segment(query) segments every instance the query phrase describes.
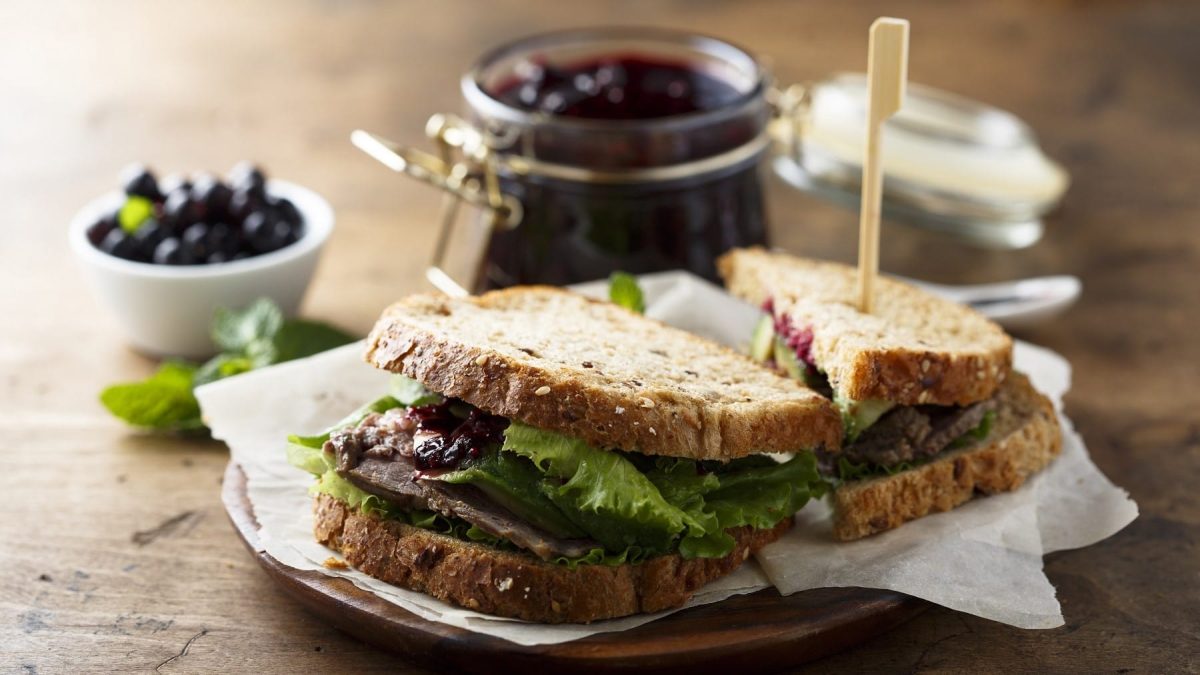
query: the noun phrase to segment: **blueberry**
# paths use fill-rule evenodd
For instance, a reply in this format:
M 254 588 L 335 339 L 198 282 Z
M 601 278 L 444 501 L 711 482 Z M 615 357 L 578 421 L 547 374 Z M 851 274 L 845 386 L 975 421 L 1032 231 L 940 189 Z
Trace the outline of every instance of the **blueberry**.
M 239 242 L 238 234 L 232 227 L 225 223 L 218 222 L 211 225 L 208 232 L 208 244 L 210 255 L 216 253 L 220 253 L 227 257 L 230 256 L 237 251 Z
M 136 241 L 119 228 L 116 228 L 109 232 L 102 241 L 100 246 L 101 250 L 116 257 L 134 261 L 138 256 L 138 246 Z
M 300 225 L 303 221 L 303 217 L 293 202 L 285 198 L 280 198 L 270 203 L 284 221 L 293 225 Z
M 210 227 L 204 223 L 195 223 L 185 229 L 182 236 L 182 245 L 195 260 L 205 260 L 211 252 L 208 236 Z
M 240 188 L 233 191 L 228 209 L 228 214 L 230 221 L 239 224 L 243 223 L 250 214 L 262 209 L 265 204 L 264 199 L 250 191 Z
M 206 203 L 211 213 L 227 214 L 233 193 L 231 188 L 224 183 L 218 181 L 210 190 L 206 199 Z
M 282 221 L 280 222 L 285 226 L 279 233 L 284 246 L 294 243 L 300 239 L 302 231 L 300 226 Z
M 163 215 L 174 228 L 181 230 L 200 220 L 201 213 L 199 206 L 191 197 L 190 191 L 181 188 L 173 191 L 167 196 L 163 208 Z
M 229 181 L 235 190 L 243 190 L 261 199 L 265 198 L 266 194 L 265 188 L 266 178 L 264 172 L 251 162 L 243 161 L 234 167 L 229 173 Z
M 210 254 L 206 260 L 207 264 L 217 264 L 226 262 L 230 259 L 223 251 L 215 251 Z
M 223 216 L 227 213 L 232 195 L 232 190 L 218 178 L 210 174 L 202 174 L 193 181 L 191 192 L 193 199 L 203 204 L 209 217 L 216 217 Z
M 262 210 L 248 216 L 242 230 L 252 250 L 261 253 L 267 253 L 281 249 L 294 241 L 294 234 L 293 227 L 284 222 L 275 214 L 270 211 Z
M 271 250 L 271 239 L 275 221 L 269 211 L 260 210 L 250 213 L 244 220 L 242 227 L 243 236 L 251 249 L 256 252 L 265 252 Z
M 153 201 L 157 201 L 162 197 L 158 187 L 156 178 L 149 168 L 141 164 L 131 164 L 121 171 L 120 179 L 126 195 L 144 197 Z
M 132 236 L 138 246 L 141 257 L 148 260 L 152 258 L 159 243 L 169 235 L 167 228 L 157 220 L 150 218 L 143 222 Z
M 184 248 L 180 240 L 175 237 L 168 237 L 160 242 L 155 249 L 153 256 L 153 262 L 157 264 L 170 265 L 184 265 L 192 263 L 192 258 Z
M 117 220 L 115 212 L 101 217 L 89 226 L 86 231 L 86 235 L 93 246 L 99 247 L 106 237 L 113 229 L 117 227 Z

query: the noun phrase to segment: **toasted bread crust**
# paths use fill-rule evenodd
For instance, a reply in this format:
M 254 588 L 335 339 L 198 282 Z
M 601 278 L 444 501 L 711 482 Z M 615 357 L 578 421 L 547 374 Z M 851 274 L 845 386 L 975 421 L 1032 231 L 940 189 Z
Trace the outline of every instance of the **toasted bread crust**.
M 812 356 L 841 396 L 854 400 L 880 399 L 903 405 L 966 405 L 991 397 L 1012 370 L 1012 341 L 998 325 L 968 307 L 942 299 L 908 284 L 885 278 L 877 279 L 877 309 L 873 315 L 862 314 L 855 309 L 855 268 L 846 265 L 806 259 L 756 248 L 734 250 L 718 259 L 718 269 L 730 292 L 756 305 L 772 298 L 777 311 L 788 315 L 801 327 L 809 327 L 813 334 Z
M 1029 476 L 1044 468 L 1062 449 L 1062 435 L 1051 401 L 1033 389 L 1025 375 L 1014 372 L 998 396 L 998 415 L 990 436 L 978 444 L 950 452 L 928 463 L 894 475 L 852 482 L 841 486 L 833 492 L 834 518 L 834 536 L 841 540 L 853 540 L 897 527 L 904 523 L 932 513 L 948 511 L 970 500 L 977 494 L 987 495 L 1018 489 Z
M 828 400 L 761 367 L 735 351 L 612 305 L 548 287 L 517 287 L 459 300 L 433 294 L 412 296 L 387 309 L 370 335 L 365 359 L 374 366 L 415 378 L 434 391 L 461 399 L 488 412 L 583 439 L 597 447 L 616 448 L 648 454 L 701 459 L 729 460 L 763 452 L 793 452 L 820 447 L 839 449 L 843 430 L 840 415 Z M 573 326 L 562 340 L 573 344 L 542 344 L 540 350 L 527 350 L 507 336 L 526 324 L 545 320 L 550 313 Z M 472 322 L 497 326 L 502 336 L 487 340 L 471 333 Z M 650 362 L 657 371 L 619 363 L 622 357 Z
M 380 580 L 479 612 L 543 623 L 583 623 L 641 613 L 649 613 L 681 606 L 702 586 L 735 570 L 749 555 L 777 539 L 793 525 L 789 517 L 771 529 L 756 530 L 746 527 L 728 531 L 737 541 L 731 554 L 723 558 L 686 560 L 677 554 L 658 556 L 640 563 L 613 567 L 605 565 L 579 565 L 574 570 L 529 556 L 459 539 L 357 512 L 330 495 L 318 495 L 314 503 L 316 540 L 340 552 L 357 569 Z

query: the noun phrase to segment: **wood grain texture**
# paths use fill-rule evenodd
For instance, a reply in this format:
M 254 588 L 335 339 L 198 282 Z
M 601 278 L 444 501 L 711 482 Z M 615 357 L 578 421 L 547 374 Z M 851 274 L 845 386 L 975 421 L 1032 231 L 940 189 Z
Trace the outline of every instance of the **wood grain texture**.
M 1022 631 L 936 608 L 871 642 L 815 664 L 814 671 L 1178 672 L 1199 669 L 1200 425 L 1200 189 L 1200 52 L 1198 3 L 1179 1 L 905 3 L 690 2 L 486 3 L 254 2 L 120 2 L 3 4 L 0 58 L 0 305 L 0 457 L 4 465 L 0 532 L 0 672 L 121 671 L 380 672 L 418 668 L 347 636 L 304 611 L 248 557 L 221 512 L 218 484 L 228 456 L 220 444 L 170 442 L 131 434 L 106 417 L 95 396 L 105 383 L 143 376 L 153 364 L 128 350 L 72 265 L 64 229 L 75 208 L 113 186 L 120 166 L 140 158 L 167 172 L 204 167 L 222 171 L 246 156 L 327 196 L 338 212 L 338 225 L 304 310 L 365 334 L 383 306 L 419 288 L 440 200 L 425 187 L 399 180 L 349 145 L 348 133 L 357 126 L 416 143 L 431 112 L 458 110 L 457 76 L 483 48 L 538 29 L 610 22 L 677 26 L 720 34 L 770 56 L 784 83 L 865 66 L 866 28 L 877 15 L 900 12 L 913 23 L 909 78 L 987 101 L 1019 113 L 1072 174 L 1072 187 L 1039 245 L 1017 253 L 973 251 L 905 226 L 884 222 L 881 269 L 940 282 L 985 282 L 1033 274 L 1072 273 L 1084 278 L 1085 297 L 1064 319 L 1019 335 L 1064 353 L 1076 368 L 1066 407 L 1100 467 L 1139 502 L 1143 515 L 1115 538 L 1090 548 L 1049 555 L 1045 570 L 1058 589 L 1068 625 L 1052 631 Z M 771 184 L 769 208 L 775 242 L 797 253 L 854 262 L 856 214 Z

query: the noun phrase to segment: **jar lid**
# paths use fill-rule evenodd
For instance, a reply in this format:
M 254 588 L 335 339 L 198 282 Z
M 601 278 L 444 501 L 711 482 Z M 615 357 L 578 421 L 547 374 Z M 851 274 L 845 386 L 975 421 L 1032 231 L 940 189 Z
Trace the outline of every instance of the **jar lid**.
M 883 198 L 884 215 L 929 227 L 979 245 L 1002 248 L 1018 248 L 1036 243 L 1043 232 L 1040 217 L 1056 205 L 1070 182 L 1066 171 L 1042 152 L 1031 129 L 1012 113 L 930 87 L 910 83 L 902 110 L 884 124 L 881 157 L 884 171 Z M 797 111 L 790 142 L 772 163 L 777 174 L 792 186 L 856 208 L 859 204 L 866 113 L 867 79 L 862 73 L 842 73 L 807 87 Z

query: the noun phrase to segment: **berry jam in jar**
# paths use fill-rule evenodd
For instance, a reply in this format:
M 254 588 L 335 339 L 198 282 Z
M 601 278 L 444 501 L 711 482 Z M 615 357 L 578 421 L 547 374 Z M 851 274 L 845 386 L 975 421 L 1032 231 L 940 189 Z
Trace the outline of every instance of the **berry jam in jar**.
M 520 201 L 524 214 L 517 225 L 492 231 L 473 291 L 526 283 L 568 284 L 605 277 L 616 270 L 638 273 L 681 268 L 715 280 L 715 258 L 732 247 L 768 244 L 759 173 L 771 111 L 765 97 L 766 73 L 747 52 L 719 40 L 686 33 L 643 29 L 601 29 L 552 33 L 518 41 L 486 55 L 463 79 L 462 87 L 475 124 L 486 133 L 497 156 L 501 191 Z

